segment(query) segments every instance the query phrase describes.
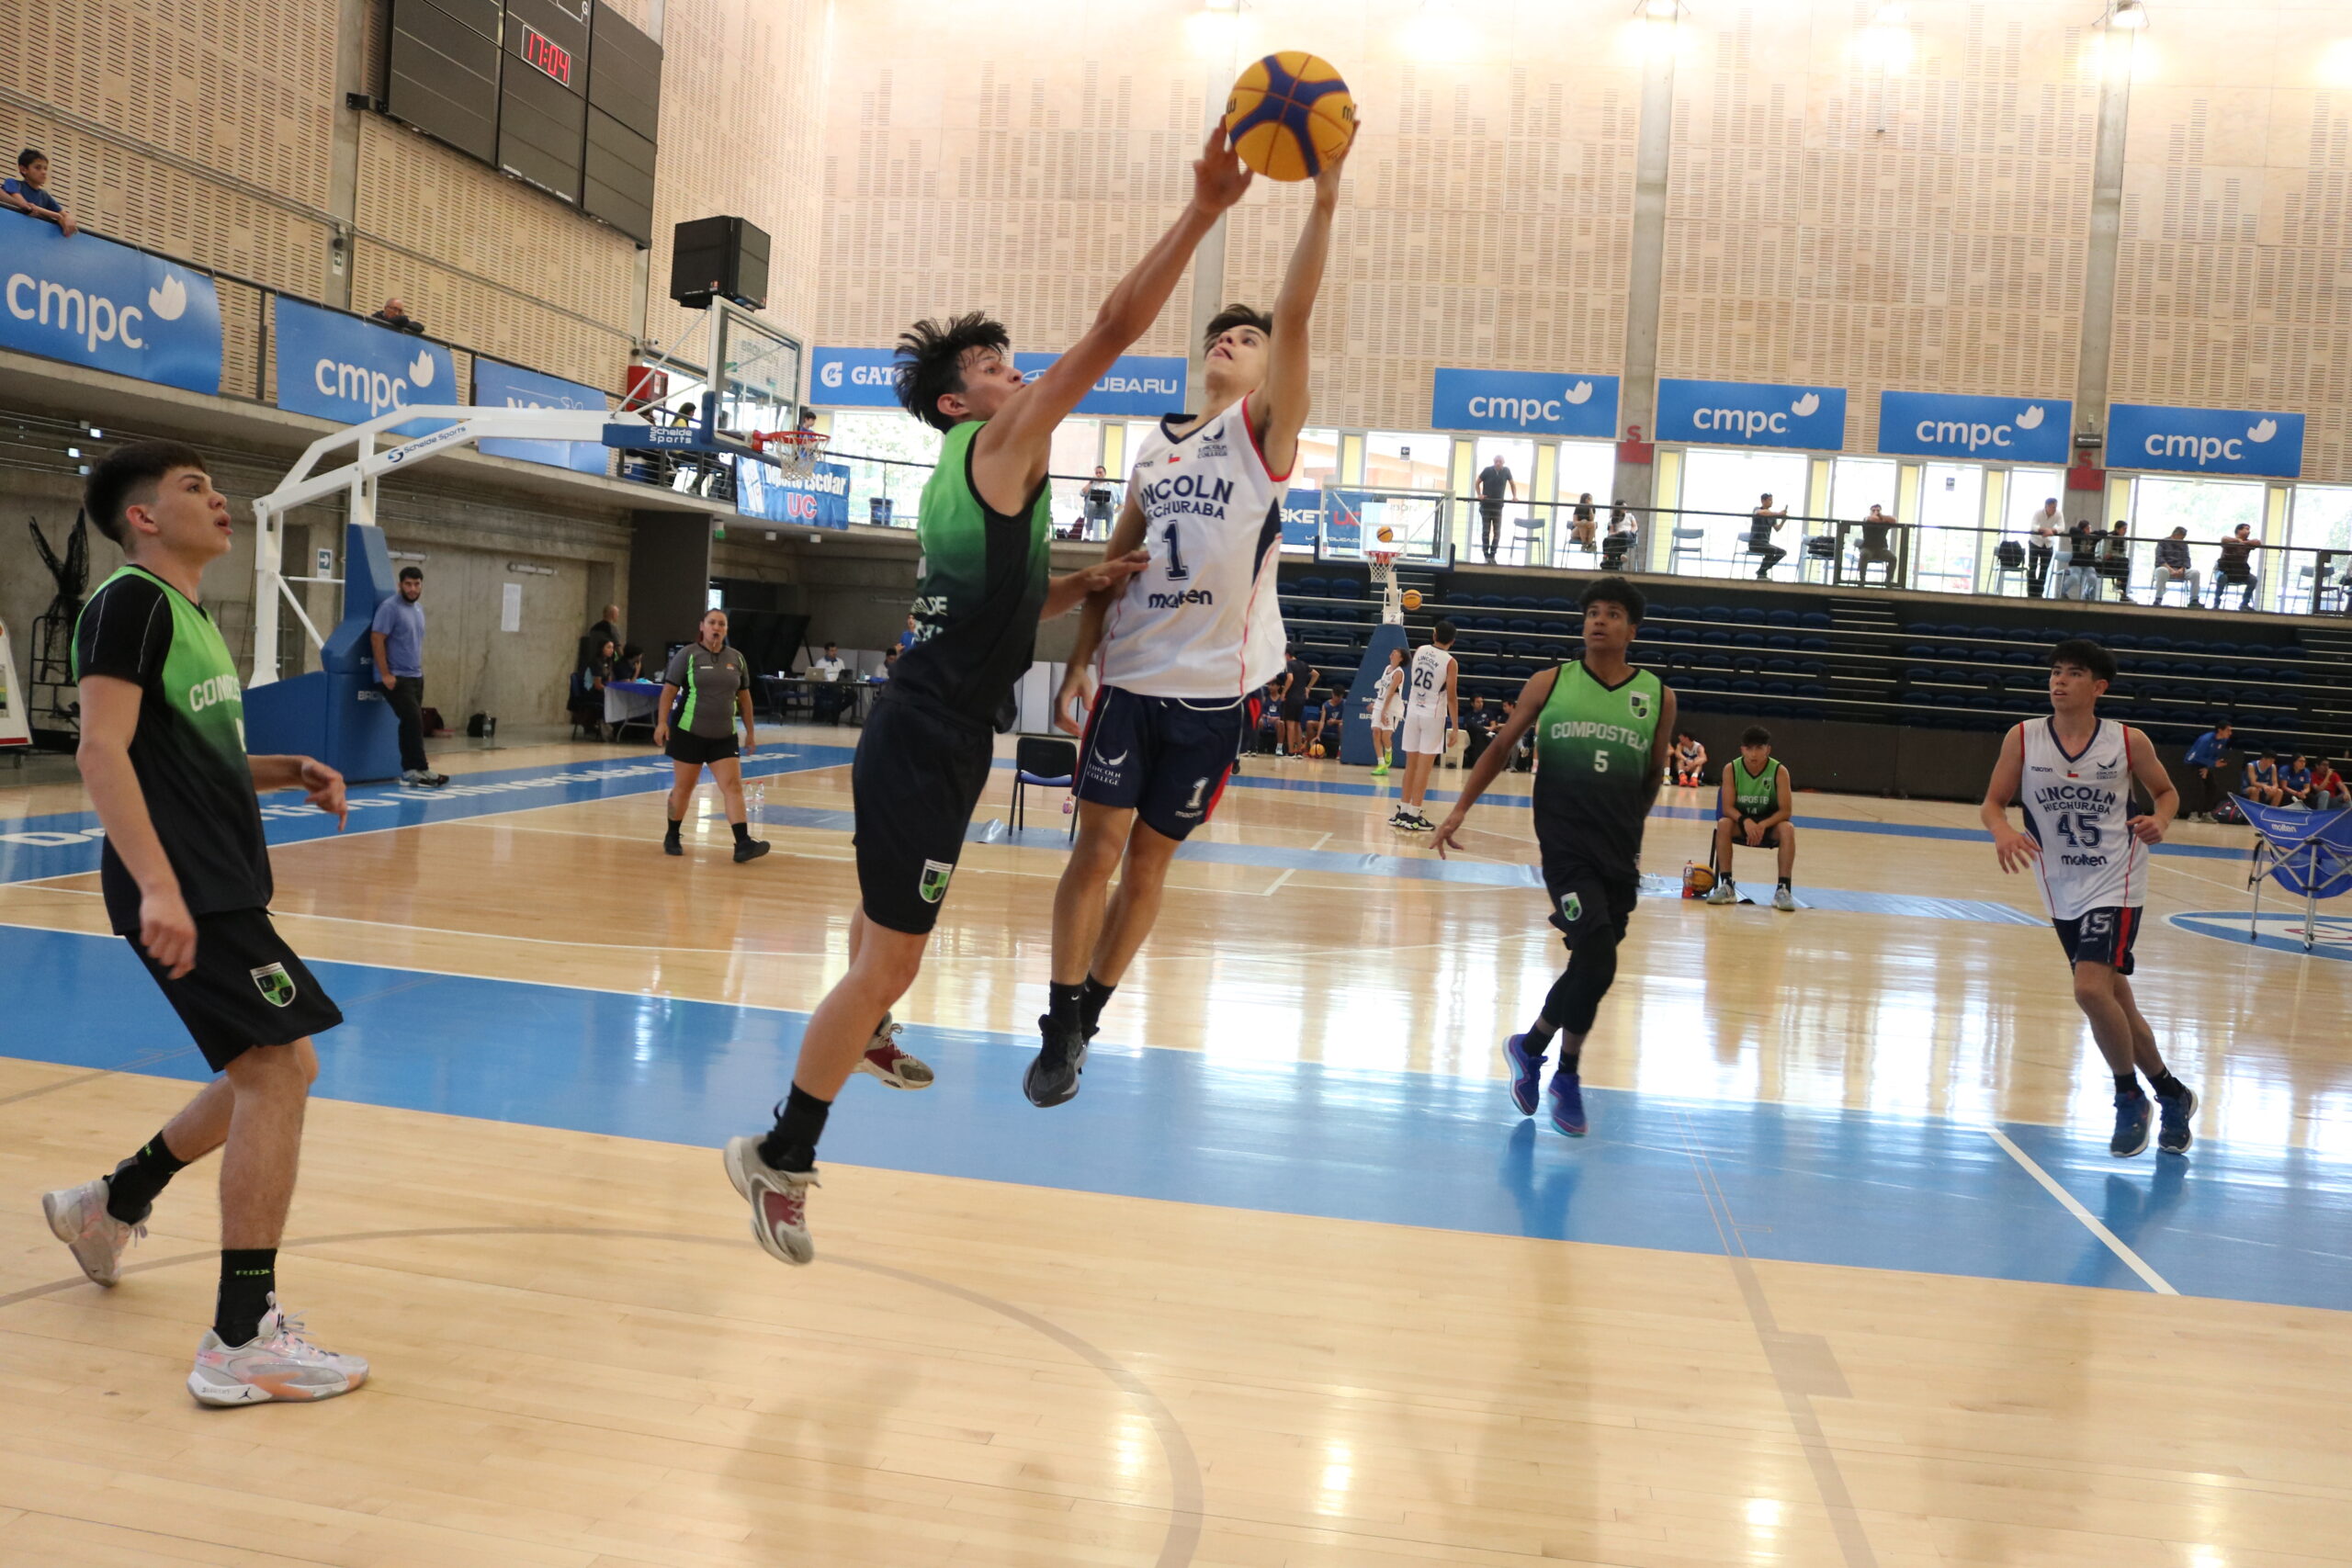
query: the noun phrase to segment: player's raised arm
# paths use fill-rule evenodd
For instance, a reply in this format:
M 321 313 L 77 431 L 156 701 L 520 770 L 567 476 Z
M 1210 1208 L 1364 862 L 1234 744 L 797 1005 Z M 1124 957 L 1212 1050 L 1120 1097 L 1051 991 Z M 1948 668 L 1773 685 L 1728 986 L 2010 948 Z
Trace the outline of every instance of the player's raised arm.
M 1089 594 L 1082 604 L 1080 622 L 1055 706 L 1055 724 L 1069 735 L 1080 735 L 1082 727 L 1071 715 L 1091 702 L 1093 665 L 1100 649 L 1107 612 L 1116 594 L 1109 590 Z M 1146 519 L 1134 486 L 1130 484 L 1128 496 L 1110 536 L 1105 550 L 1104 562 L 1114 562 L 1131 555 L 1143 547 Z
M 2133 777 L 2149 795 L 2152 804 L 2149 814 L 2132 817 L 2128 825 L 2133 835 L 2148 844 L 2159 843 L 2177 813 L 2179 799 L 2177 790 L 2147 736 L 2143 731 L 2126 727 L 2125 739 Z
M 1468 779 L 1463 784 L 1454 807 L 1437 830 L 1432 842 L 1442 856 L 1449 848 L 1461 849 L 1454 838 L 1466 820 L 1468 810 L 1504 768 L 1519 741 L 1536 722 L 1558 677 L 1557 666 L 1539 671 L 1526 682 L 1510 716 L 1472 767 Z
M 1193 196 L 1173 225 L 1110 292 L 1086 334 L 1034 381 L 1003 403 L 974 442 L 971 471 L 976 489 L 989 505 L 1011 511 L 1034 491 L 1046 474 L 1053 432 L 1115 362 L 1154 323 L 1197 247 L 1219 217 L 1240 198 L 1251 180 L 1220 127 L 1212 130 L 1193 168 Z
M 1980 819 L 1993 839 L 1997 858 L 2005 873 L 2016 873 L 2029 866 L 2041 852 L 2038 841 L 2012 828 L 2007 816 L 2007 807 L 2016 799 L 2023 773 L 2024 734 L 2022 725 L 2013 727 L 2004 739 L 1980 809 Z
M 1315 183 L 1314 200 L 1274 304 L 1264 395 L 1251 409 L 1261 446 L 1270 471 L 1286 476 L 1294 468 L 1298 434 L 1305 426 L 1310 405 L 1310 319 L 1327 264 L 1333 220 L 1347 150 L 1326 162 Z

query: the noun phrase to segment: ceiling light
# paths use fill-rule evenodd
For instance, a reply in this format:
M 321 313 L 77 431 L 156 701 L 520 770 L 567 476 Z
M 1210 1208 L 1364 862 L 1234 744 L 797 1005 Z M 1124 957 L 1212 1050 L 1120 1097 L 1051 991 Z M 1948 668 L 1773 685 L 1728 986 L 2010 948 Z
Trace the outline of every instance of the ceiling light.
M 2112 27 L 2133 30 L 2144 28 L 2149 25 L 2149 17 L 2143 0 L 2117 0 L 2107 21 Z

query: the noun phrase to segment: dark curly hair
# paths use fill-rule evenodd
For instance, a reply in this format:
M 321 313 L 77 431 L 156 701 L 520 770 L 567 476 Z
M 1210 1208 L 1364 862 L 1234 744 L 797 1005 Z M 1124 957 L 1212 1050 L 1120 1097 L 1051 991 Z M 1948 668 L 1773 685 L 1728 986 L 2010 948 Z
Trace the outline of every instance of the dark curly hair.
M 1611 575 L 1597 579 L 1586 588 L 1578 601 L 1579 608 L 1588 608 L 1596 602 L 1615 603 L 1621 607 L 1628 620 L 1637 626 L 1645 619 L 1646 606 L 1645 597 L 1640 590 L 1622 576 Z
M 896 394 L 903 408 L 917 418 L 944 433 L 958 422 L 939 410 L 939 398 L 964 392 L 963 356 L 970 348 L 987 348 L 1003 355 L 1010 348 L 1010 334 L 1002 324 L 979 311 L 949 318 L 944 323 L 930 319 L 920 320 L 899 337 L 893 371 Z

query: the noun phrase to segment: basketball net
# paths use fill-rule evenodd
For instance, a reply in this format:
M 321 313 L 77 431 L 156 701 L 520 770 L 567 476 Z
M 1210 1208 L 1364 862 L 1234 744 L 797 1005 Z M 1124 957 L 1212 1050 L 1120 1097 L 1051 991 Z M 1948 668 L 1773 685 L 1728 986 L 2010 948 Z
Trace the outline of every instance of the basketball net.
M 809 429 L 764 434 L 754 437 L 755 447 L 775 457 L 785 476 L 804 480 L 811 477 L 816 465 L 822 457 L 829 443 L 828 436 Z
M 1404 620 L 1400 591 L 1394 574 L 1394 564 L 1401 551 L 1392 547 L 1375 543 L 1366 547 L 1366 558 L 1370 566 L 1370 582 L 1381 592 L 1383 624 L 1401 625 Z

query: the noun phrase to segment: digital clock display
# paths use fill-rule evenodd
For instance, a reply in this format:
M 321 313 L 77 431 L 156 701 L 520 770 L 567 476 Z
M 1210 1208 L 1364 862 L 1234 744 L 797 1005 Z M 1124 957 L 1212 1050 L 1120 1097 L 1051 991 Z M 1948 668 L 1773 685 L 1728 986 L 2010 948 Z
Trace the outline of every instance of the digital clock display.
M 524 60 L 565 87 L 571 87 L 572 79 L 572 54 L 536 29 L 525 25 L 521 51 Z

